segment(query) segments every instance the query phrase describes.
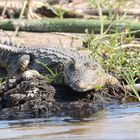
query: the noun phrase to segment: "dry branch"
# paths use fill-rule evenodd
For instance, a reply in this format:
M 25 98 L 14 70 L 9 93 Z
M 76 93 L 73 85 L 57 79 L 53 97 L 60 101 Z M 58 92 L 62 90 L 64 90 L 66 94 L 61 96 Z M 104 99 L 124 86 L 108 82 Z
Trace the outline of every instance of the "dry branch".
M 117 13 L 121 15 L 125 14 L 130 15 L 140 16 L 140 9 L 136 8 L 138 9 L 129 9 L 131 8 L 127 9 L 123 8 L 124 9 L 101 9 L 103 15 L 116 14 Z M 84 10 L 80 9 L 84 12 L 83 13 L 91 15 L 99 15 L 98 10 L 99 9 L 88 8 L 86 9 L 82 9 Z

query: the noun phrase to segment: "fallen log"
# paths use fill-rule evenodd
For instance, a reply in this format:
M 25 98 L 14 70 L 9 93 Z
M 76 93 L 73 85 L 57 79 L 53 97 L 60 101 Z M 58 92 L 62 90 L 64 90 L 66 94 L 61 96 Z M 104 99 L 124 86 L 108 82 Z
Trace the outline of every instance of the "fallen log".
M 81 33 L 85 33 L 85 30 L 88 30 L 89 32 L 100 33 L 101 23 L 101 21 L 100 20 L 80 19 L 48 19 L 36 20 L 38 19 L 28 20 L 24 19 L 19 21 L 20 20 L 8 19 L 3 19 L 1 20 L 0 21 L 0 29 L 7 30 L 15 30 L 16 27 L 19 26 L 19 30 L 21 31 L 36 32 L 64 32 Z M 137 37 L 140 37 L 140 24 L 139 22 L 123 21 L 111 21 L 105 20 L 103 21 L 104 31 L 107 29 L 108 29 L 108 33 L 114 33 L 119 32 L 117 33 L 124 32 L 125 34 L 126 29 L 129 29 L 131 33 Z M 109 30 L 108 28 L 109 26 Z

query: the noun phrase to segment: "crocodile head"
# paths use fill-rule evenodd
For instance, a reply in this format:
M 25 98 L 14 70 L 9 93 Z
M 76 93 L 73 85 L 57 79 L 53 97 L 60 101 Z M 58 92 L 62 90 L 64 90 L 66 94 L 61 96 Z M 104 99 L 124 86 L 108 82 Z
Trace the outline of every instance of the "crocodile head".
M 83 60 L 72 60 L 67 63 L 64 67 L 64 77 L 65 83 L 69 86 L 74 90 L 78 91 L 79 92 L 83 92 L 94 89 L 100 86 L 104 86 L 106 82 L 106 74 L 102 67 L 98 63 L 88 59 L 89 60 L 85 60 L 85 59 Z

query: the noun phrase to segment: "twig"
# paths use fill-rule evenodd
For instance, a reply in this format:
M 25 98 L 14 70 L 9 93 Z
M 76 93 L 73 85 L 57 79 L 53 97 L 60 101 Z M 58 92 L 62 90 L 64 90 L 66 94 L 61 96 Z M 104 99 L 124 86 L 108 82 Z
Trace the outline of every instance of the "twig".
M 115 9 L 102 9 L 102 14 L 105 15 L 109 15 L 110 13 L 115 14 L 116 13 L 124 15 L 123 14 L 131 15 L 140 16 L 140 9 L 132 9 L 128 8 L 130 9 L 124 9 L 126 8 L 120 9 L 122 8 L 118 9 L 117 8 Z M 98 12 L 98 10 L 97 9 L 93 9 L 92 7 L 92 9 L 88 8 L 89 9 L 80 9 L 83 10 L 83 13 L 91 15 L 99 15 Z
M 18 20 L 21 21 L 22 18 L 25 11 L 27 5 L 29 1 L 30 0 L 24 0 L 23 6 Z M 18 35 L 17 34 L 19 30 L 20 26 L 18 25 L 15 30 L 15 34 L 14 37 Z
M 5 0 L 5 5 L 1 15 L 3 17 L 5 15 L 7 8 L 7 4 L 8 0 Z
M 124 44 L 115 48 L 117 49 L 121 49 L 130 50 L 139 49 L 140 51 L 140 44 Z
M 124 85 L 124 89 L 129 91 L 132 92 L 133 90 L 131 86 L 129 85 Z M 134 85 L 136 90 L 139 92 L 140 92 L 140 84 L 136 84 Z

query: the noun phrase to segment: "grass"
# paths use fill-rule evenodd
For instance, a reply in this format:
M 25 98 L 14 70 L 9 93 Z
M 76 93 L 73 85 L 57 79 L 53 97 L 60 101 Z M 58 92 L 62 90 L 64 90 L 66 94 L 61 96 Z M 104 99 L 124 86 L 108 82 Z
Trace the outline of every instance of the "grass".
M 106 35 L 107 31 L 103 32 L 104 28 L 103 22 L 105 17 L 102 15 L 101 11 L 101 7 L 105 7 L 100 2 L 102 1 L 97 1 L 89 0 L 90 4 L 98 9 L 101 22 L 100 35 L 96 35 L 93 33 L 90 34 L 87 30 L 86 35 L 86 37 L 84 43 L 83 43 L 85 47 L 89 49 L 91 52 L 91 58 L 99 62 L 107 72 L 113 75 L 119 79 L 122 84 L 129 84 L 138 100 L 140 101 L 140 96 L 135 88 L 135 85 L 137 77 L 140 75 L 140 49 L 138 50 L 128 51 L 125 49 L 121 47 L 117 47 L 125 44 L 129 44 L 134 40 L 133 36 L 130 36 L 130 32 L 129 29 L 127 29 L 122 33 L 117 33 L 109 35 L 110 34 Z M 122 18 L 122 17 L 115 16 L 117 17 L 117 18 L 111 22 L 114 22 Z M 105 5 L 105 1 L 108 2 L 105 0 L 104 1 L 104 3 Z M 121 6 L 121 3 L 120 5 L 117 6 Z
M 135 85 L 136 79 L 140 74 L 140 50 L 133 50 L 126 51 L 128 50 L 121 48 L 123 47 L 117 47 L 124 44 L 128 44 L 132 42 L 130 41 L 133 41 L 133 37 L 127 36 L 123 34 L 116 35 L 112 36 L 113 35 L 106 37 L 94 35 L 92 32 L 91 37 L 88 33 L 86 38 L 84 44 L 91 52 L 91 56 L 90 57 L 94 60 L 98 61 L 103 67 L 106 71 L 106 72 L 111 74 L 118 78 L 122 84 L 129 84 L 138 100 L 140 101 L 140 97 L 138 93 L 135 88 Z M 86 43 L 87 41 L 87 45 Z
M 3 82 L 4 84 L 5 79 L 6 78 L 2 76 L 1 78 L 0 76 L 0 86 L 2 86 Z
M 24 0 L 24 2 L 20 15 L 18 20 L 20 21 L 23 17 L 26 7 L 29 2 L 28 0 Z M 15 34 L 14 37 L 17 36 L 19 30 L 19 26 L 17 26 L 15 30 Z
M 132 89 L 138 100 L 140 101 L 140 96 L 138 92 L 135 87 L 136 82 L 137 78 L 133 78 L 136 76 L 135 75 L 134 71 L 130 72 L 132 71 L 125 72 L 127 71 L 124 71 L 124 75 L 125 77 L 124 78 L 126 81 L 129 86 L 130 84 L 130 86 Z
M 44 67 L 46 72 L 49 74 L 50 74 L 50 76 L 51 78 L 41 75 L 50 83 L 52 83 L 63 84 L 64 82 L 64 78 L 63 77 L 59 77 L 58 73 L 57 72 L 56 70 L 55 72 L 44 63 L 40 61 L 38 61 L 37 64 L 38 64 L 43 67 Z

